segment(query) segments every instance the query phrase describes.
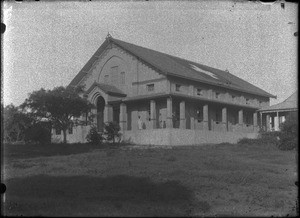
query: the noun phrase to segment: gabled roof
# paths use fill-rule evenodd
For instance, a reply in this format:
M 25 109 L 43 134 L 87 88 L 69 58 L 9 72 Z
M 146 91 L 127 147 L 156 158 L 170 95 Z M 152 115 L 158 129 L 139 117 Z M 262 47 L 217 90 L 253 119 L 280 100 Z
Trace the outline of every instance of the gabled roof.
M 92 66 L 93 64 L 110 43 L 112 43 L 120 47 L 129 53 L 141 60 L 147 63 L 163 74 L 170 76 L 178 77 L 186 79 L 205 83 L 225 87 L 231 89 L 253 94 L 266 97 L 271 97 L 276 98 L 276 96 L 272 95 L 257 87 L 231 74 L 227 71 L 220 70 L 200 64 L 180 58 L 163 53 L 150 49 L 139 46 L 116 39 L 108 36 L 104 42 L 87 63 L 71 82 L 70 85 L 72 86 L 76 86 L 86 74 Z
M 260 111 L 273 111 L 292 110 L 296 110 L 298 109 L 297 100 L 298 95 L 298 91 L 297 91 L 294 93 L 285 100 L 282 102 L 271 106 L 267 106 L 259 110 Z
M 101 90 L 107 94 L 115 96 L 125 97 L 127 95 L 120 90 L 114 86 L 106 84 L 94 82 L 92 86 L 86 91 L 86 94 L 90 93 L 95 87 L 99 87 Z

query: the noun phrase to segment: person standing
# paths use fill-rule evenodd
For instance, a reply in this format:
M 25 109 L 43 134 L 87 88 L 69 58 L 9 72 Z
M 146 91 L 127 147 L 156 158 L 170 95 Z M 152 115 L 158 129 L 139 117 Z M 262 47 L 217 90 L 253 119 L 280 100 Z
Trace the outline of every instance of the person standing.
M 138 129 L 140 130 L 144 129 L 142 127 L 143 123 L 140 116 L 138 116 Z

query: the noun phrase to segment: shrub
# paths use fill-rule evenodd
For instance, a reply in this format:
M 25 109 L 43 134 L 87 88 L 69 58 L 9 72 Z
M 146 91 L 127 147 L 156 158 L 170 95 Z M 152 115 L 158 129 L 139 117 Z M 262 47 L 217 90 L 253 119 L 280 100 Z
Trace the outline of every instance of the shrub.
M 38 123 L 34 125 L 25 130 L 25 137 L 24 139 L 26 143 L 30 143 L 30 142 L 43 144 L 52 142 L 51 141 L 51 130 L 47 126 L 40 123 Z
M 255 143 L 257 143 L 257 139 L 243 138 L 239 140 L 238 143 L 239 144 L 243 144 L 241 145 L 247 144 L 251 144 L 251 145 Z
M 290 150 L 297 149 L 298 147 L 298 120 L 296 119 L 289 119 L 281 125 L 281 133 L 278 147 L 282 150 Z
M 238 141 L 238 144 L 245 145 L 273 145 L 277 146 L 278 144 L 278 138 L 280 134 L 280 132 L 260 132 L 259 137 L 255 139 L 245 138 L 243 138 Z
M 120 127 L 118 123 L 114 122 L 110 122 L 107 124 L 105 124 L 104 135 L 105 135 L 107 140 L 113 142 L 113 144 L 115 143 L 115 139 L 117 138 L 119 139 L 118 142 L 120 142 L 121 133 L 118 131 L 120 131 Z
M 89 132 L 86 137 L 86 138 L 88 142 L 88 143 L 95 144 L 101 144 L 103 139 L 103 137 L 101 133 L 98 133 L 97 128 L 94 126 L 92 126 Z

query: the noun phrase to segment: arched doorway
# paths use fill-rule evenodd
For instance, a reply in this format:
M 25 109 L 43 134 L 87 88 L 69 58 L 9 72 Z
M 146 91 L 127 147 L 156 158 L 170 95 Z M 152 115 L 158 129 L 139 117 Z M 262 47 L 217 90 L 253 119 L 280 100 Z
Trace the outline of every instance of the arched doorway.
M 97 99 L 96 103 L 97 111 L 97 129 L 100 133 L 101 132 L 103 131 L 104 121 L 104 111 L 105 101 L 103 97 L 101 96 L 100 95 Z

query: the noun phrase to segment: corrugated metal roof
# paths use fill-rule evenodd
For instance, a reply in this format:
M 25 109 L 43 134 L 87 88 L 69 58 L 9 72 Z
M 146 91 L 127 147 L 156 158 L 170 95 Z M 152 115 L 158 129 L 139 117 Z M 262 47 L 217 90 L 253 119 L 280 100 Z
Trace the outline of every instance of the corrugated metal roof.
M 85 75 L 91 67 L 93 63 L 97 58 L 105 49 L 110 42 L 115 44 L 155 68 L 163 74 L 187 79 L 191 80 L 224 87 L 231 89 L 266 97 L 276 97 L 253 85 L 229 73 L 229 72 L 220 70 L 200 64 L 180 58 L 163 53 L 150 49 L 139 46 L 116 39 L 109 37 L 105 41 L 95 53 L 85 66 L 83 68 L 72 81 L 70 85 L 76 86 L 81 80 Z
M 274 111 L 279 110 L 277 111 L 284 110 L 291 110 L 298 109 L 298 100 L 297 102 L 298 95 L 298 91 L 292 94 L 292 95 L 282 102 L 271 106 L 267 106 L 259 110 L 260 111 Z

